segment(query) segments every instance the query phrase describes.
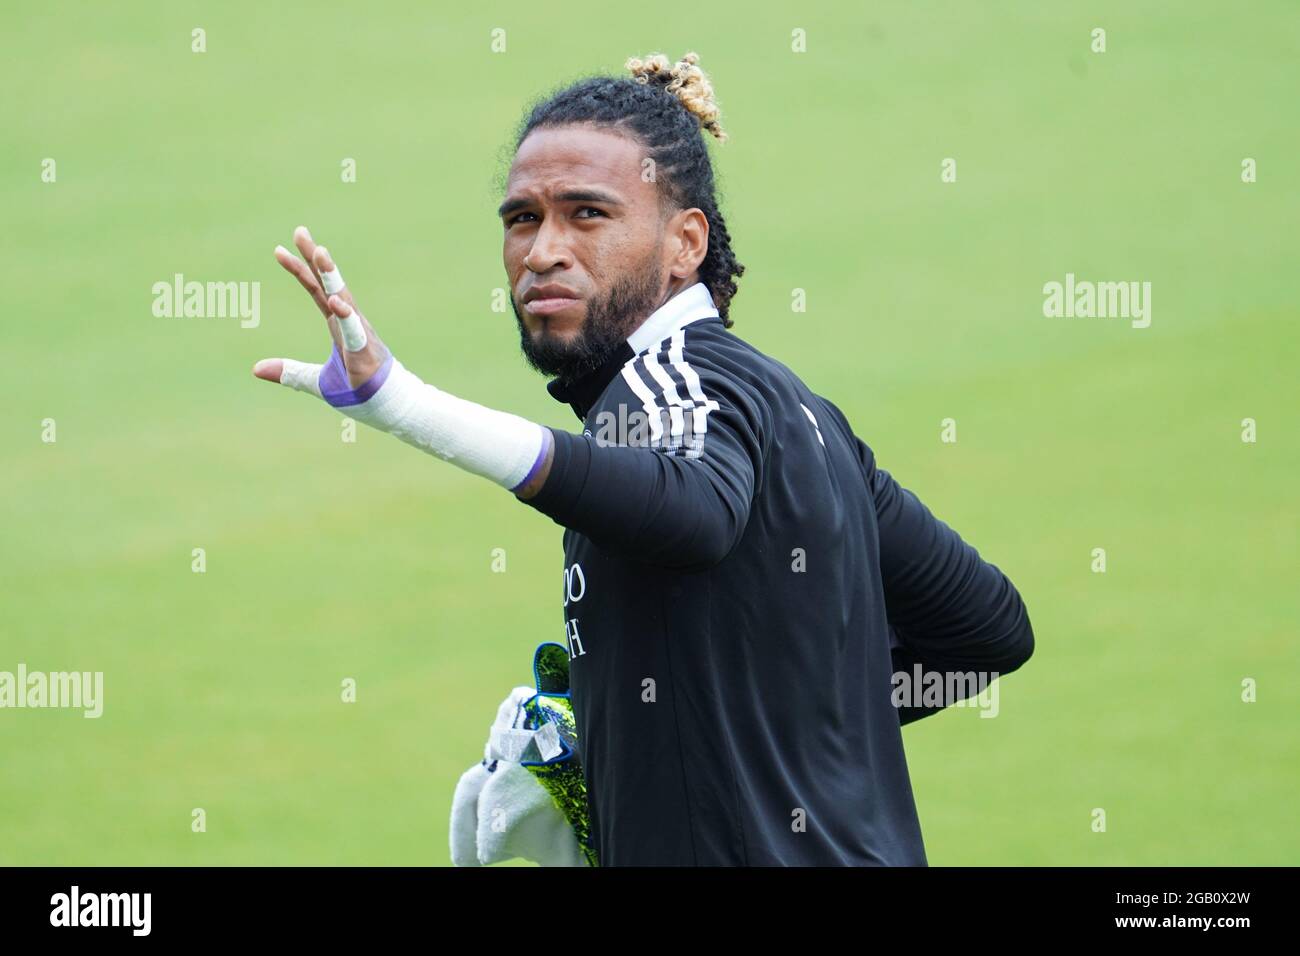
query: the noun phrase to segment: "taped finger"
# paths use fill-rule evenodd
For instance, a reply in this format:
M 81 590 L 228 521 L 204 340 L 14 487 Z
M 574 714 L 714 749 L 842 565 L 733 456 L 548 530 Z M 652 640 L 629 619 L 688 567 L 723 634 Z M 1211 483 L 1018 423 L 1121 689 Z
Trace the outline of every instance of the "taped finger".
M 291 359 L 284 359 L 280 380 L 282 384 L 299 391 L 307 392 L 321 398 L 322 394 L 319 382 L 323 364 L 307 363 Z
M 331 300 L 335 315 L 339 325 L 345 349 L 350 352 L 360 351 L 366 347 L 368 339 L 359 314 L 357 311 L 341 300 Z
M 337 266 L 332 269 L 321 272 L 321 281 L 325 291 L 328 295 L 332 295 L 340 293 L 347 287 Z

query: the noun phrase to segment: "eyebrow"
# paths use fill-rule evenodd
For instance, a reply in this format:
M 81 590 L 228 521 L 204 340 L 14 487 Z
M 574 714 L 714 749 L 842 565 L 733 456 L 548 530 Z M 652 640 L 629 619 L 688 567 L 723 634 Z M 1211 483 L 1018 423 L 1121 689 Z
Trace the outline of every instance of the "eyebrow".
M 621 206 L 625 204 L 620 199 L 608 193 L 589 188 L 567 190 L 556 195 L 556 200 L 563 202 L 597 202 L 605 204 Z M 534 202 L 528 198 L 519 197 L 514 199 L 509 199 L 502 203 L 498 210 L 498 216 L 503 217 Z

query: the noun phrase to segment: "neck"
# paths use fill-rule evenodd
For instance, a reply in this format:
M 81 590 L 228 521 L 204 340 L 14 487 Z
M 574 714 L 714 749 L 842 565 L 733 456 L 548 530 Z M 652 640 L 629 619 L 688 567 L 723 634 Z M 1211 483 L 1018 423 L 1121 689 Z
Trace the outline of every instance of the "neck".
M 693 273 L 691 276 L 679 278 L 671 276 L 665 293 L 661 297 L 656 308 L 661 307 L 676 295 L 700 281 L 697 273 Z

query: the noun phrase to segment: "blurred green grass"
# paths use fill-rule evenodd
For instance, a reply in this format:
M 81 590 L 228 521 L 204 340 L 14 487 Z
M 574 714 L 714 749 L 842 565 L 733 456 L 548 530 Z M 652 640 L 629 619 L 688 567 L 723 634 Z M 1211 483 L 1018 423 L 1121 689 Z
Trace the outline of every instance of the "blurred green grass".
M 0 670 L 104 670 L 105 714 L 0 710 L 0 864 L 444 864 L 454 781 L 478 757 L 497 702 L 527 674 L 532 647 L 559 634 L 560 528 L 493 487 L 365 429 L 348 446 L 329 410 L 249 378 L 257 357 L 324 355 L 319 319 L 269 254 L 302 221 L 336 252 L 367 311 L 405 362 L 446 390 L 558 426 L 577 426 L 519 359 L 513 318 L 489 307 L 502 278 L 494 187 L 504 147 L 528 100 L 586 71 L 617 71 L 632 53 L 698 51 L 714 80 L 731 140 L 715 153 L 733 245 L 747 268 L 733 311 L 737 330 L 838 404 L 887 468 L 1011 576 L 1026 598 L 1039 640 L 1033 661 L 1003 684 L 998 720 L 955 709 L 904 731 L 928 854 L 933 864 L 1297 864 L 1300 854 L 1292 815 L 1298 770 L 1296 414 L 1297 64 L 1300 12 L 1289 2 L 1247 4 L 1231 17 L 1170 3 L 1059 9 L 1024 3 L 708 5 L 685 18 L 583 2 L 555 12 L 490 2 L 459 10 L 412 4 L 356 9 L 188 3 L 107 9 L 58 2 L 5 10 L 0 75 L 9 94 L 0 162 L 0 260 L 6 294 L 6 413 L 0 420 Z M 1041 286 L 1065 276 L 1153 282 L 1153 324 L 1043 318 Z M 261 323 L 152 317 L 150 286 L 179 272 L 197 280 L 261 281 Z M 957 419 L 959 442 L 940 444 L 939 421 Z M 1094 26 L 1108 29 L 1108 52 L 1088 52 Z M 1092 548 L 1108 549 L 1107 574 L 1089 572 Z M 1258 703 L 1239 702 L 1242 678 L 1259 681 Z M 958 182 L 940 184 L 939 162 L 956 157 Z M 1238 439 L 1245 416 L 1259 421 L 1257 445 Z M 1259 182 L 1239 182 L 1245 156 L 1259 161 Z M 357 704 L 339 703 L 343 678 L 358 681 Z M 191 808 L 207 810 L 208 832 L 190 833 Z M 507 30 L 507 53 L 489 52 L 490 30 Z M 794 27 L 808 31 L 808 53 L 789 52 Z M 357 159 L 357 183 L 340 183 L 342 158 Z M 790 313 L 792 288 L 807 290 L 808 312 Z M 207 549 L 207 574 L 190 573 L 194 547 Z M 207 53 L 190 53 L 192 28 L 207 30 Z M 57 160 L 58 183 L 39 181 L 43 158 Z M 1107 810 L 1108 832 L 1090 832 L 1092 808 Z M 39 441 L 44 418 L 57 420 L 57 444 Z M 492 549 L 505 548 L 508 571 L 491 573 Z

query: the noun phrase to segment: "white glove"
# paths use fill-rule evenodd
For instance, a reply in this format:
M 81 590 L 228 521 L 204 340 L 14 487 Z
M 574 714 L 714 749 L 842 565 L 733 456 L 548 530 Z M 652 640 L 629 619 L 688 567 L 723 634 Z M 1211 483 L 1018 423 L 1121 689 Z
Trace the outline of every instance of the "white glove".
M 572 827 L 541 783 L 518 760 L 537 759 L 537 754 L 526 754 L 531 742 L 536 742 L 542 759 L 549 759 L 553 727 L 535 731 L 525 729 L 523 704 L 536 694 L 532 688 L 517 686 L 500 706 L 485 749 L 484 760 L 461 775 L 453 797 L 450 830 L 451 857 L 455 866 L 487 865 L 519 857 L 546 866 L 588 866 Z

